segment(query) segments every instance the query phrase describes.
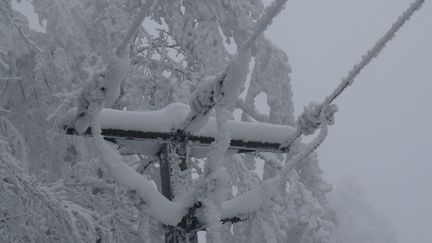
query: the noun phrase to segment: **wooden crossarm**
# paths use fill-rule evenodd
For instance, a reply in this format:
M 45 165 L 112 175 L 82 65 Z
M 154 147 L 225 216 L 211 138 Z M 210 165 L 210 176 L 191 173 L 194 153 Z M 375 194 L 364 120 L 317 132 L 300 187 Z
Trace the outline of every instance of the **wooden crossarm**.
M 191 133 L 185 133 L 176 129 L 176 124 L 180 123 L 187 115 L 188 109 L 181 105 L 175 104 L 156 111 L 146 111 L 138 112 L 104 109 L 100 112 L 99 119 L 101 126 L 102 134 L 107 140 L 116 141 L 145 141 L 157 144 L 162 144 L 171 141 L 177 136 L 184 136 L 193 149 L 207 148 L 214 141 L 217 134 L 216 121 L 214 118 L 210 118 L 204 126 L 198 131 Z M 288 147 L 281 146 L 295 134 L 295 129 L 289 126 L 278 125 L 267 123 L 258 123 L 235 121 L 229 121 L 228 125 L 231 135 L 230 149 L 236 150 L 239 152 L 253 152 L 257 151 L 266 152 L 288 152 Z M 79 134 L 73 127 L 73 120 L 75 116 L 75 108 L 68 112 L 65 119 L 64 128 L 67 134 L 88 136 L 92 135 L 90 127 L 84 134 Z
M 172 141 L 173 137 L 175 136 L 175 132 L 147 132 L 143 131 L 102 128 L 102 135 L 107 141 L 116 142 L 119 140 L 148 141 L 152 142 L 165 143 Z M 282 147 L 283 143 L 254 141 L 246 141 L 238 139 L 232 139 L 230 143 L 230 149 L 238 150 L 237 153 L 257 152 L 255 151 L 266 152 L 285 153 L 290 149 L 286 147 Z M 211 143 L 215 141 L 215 138 L 206 136 L 200 136 L 188 134 L 187 139 L 192 146 L 203 147 L 209 147 Z M 85 133 L 79 134 L 73 127 L 65 127 L 64 129 L 67 135 L 72 135 L 91 136 L 92 132 L 90 127 Z

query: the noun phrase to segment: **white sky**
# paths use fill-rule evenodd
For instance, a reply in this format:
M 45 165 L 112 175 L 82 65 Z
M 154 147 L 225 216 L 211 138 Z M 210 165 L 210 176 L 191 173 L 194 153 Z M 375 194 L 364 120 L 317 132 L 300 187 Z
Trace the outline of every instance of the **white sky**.
M 325 178 L 334 184 L 348 175 L 355 177 L 364 190 L 366 198 L 377 210 L 384 213 L 393 225 L 400 243 L 431 243 L 432 195 L 432 181 L 431 176 L 432 166 L 431 143 L 432 133 L 432 98 L 429 94 L 432 90 L 432 4 L 427 0 L 425 5 L 401 31 L 378 58 L 366 68 L 355 82 L 336 102 L 340 108 L 336 116 L 336 124 L 330 128 L 329 135 L 326 141 L 318 151 Z M 288 53 L 293 71 L 292 80 L 296 114 L 311 101 L 320 101 L 339 83 L 340 79 L 372 44 L 382 35 L 409 4 L 410 0 L 329 0 L 325 1 L 297 0 L 289 0 L 285 9 L 265 34 Z M 33 28 L 37 27 L 37 21 L 34 17 L 30 19 Z

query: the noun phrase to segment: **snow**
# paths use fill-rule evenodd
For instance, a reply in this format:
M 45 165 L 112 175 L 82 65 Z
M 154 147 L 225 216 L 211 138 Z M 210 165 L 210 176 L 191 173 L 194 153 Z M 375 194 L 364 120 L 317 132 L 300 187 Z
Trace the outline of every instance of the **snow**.
M 114 178 L 116 182 L 130 190 L 134 190 L 144 201 L 148 207 L 151 215 L 165 224 L 170 225 L 177 225 L 181 220 L 181 219 L 186 212 L 185 206 L 178 202 L 174 202 L 170 201 L 161 194 L 150 180 L 139 174 L 124 162 L 123 161 L 120 155 L 107 144 L 100 135 L 96 135 L 93 139 L 96 146 L 99 151 L 102 158 L 102 161 L 108 169 L 110 173 Z
M 299 153 L 291 157 L 286 155 L 286 162 L 276 176 L 266 180 L 260 185 L 237 197 L 223 203 L 222 212 L 222 218 L 231 217 L 240 214 L 245 214 L 259 210 L 264 204 L 266 202 L 272 199 L 278 192 L 278 188 L 288 181 L 288 174 L 311 153 L 320 145 L 322 144 L 328 133 L 327 127 L 329 122 L 334 121 L 328 118 L 328 114 L 333 115 L 332 111 L 335 108 L 330 108 L 329 103 L 329 99 L 326 99 L 322 107 L 318 105 L 311 105 L 315 119 L 316 111 L 319 111 L 319 117 L 316 123 L 320 125 L 320 132 L 313 141 L 306 145 L 306 147 Z
M 124 111 L 109 109 L 103 109 L 99 115 L 99 119 L 102 129 L 114 129 L 134 131 L 157 132 L 171 132 L 180 126 L 189 113 L 189 109 L 188 105 L 180 103 L 172 103 L 164 108 L 156 111 Z M 231 134 L 231 139 L 250 141 L 257 141 L 273 143 L 285 143 L 296 130 L 290 126 L 278 125 L 267 123 L 259 123 L 245 122 L 228 120 L 228 128 Z M 198 131 L 190 133 L 194 135 L 208 137 L 216 137 L 218 132 L 216 118 L 209 118 L 208 122 Z M 67 112 L 64 124 L 70 126 L 75 114 L 76 109 L 72 109 Z
M 120 85 L 128 70 L 129 70 L 130 58 L 130 43 L 135 33 L 148 13 L 154 1 L 150 0 L 144 5 L 123 39 L 115 49 L 110 57 L 108 64 L 104 69 L 97 72 L 82 91 L 78 101 L 79 106 L 77 111 L 75 125 L 76 130 L 80 133 L 84 133 L 87 129 L 94 121 L 101 109 L 105 107 L 112 107 L 119 96 L 120 92 Z
M 205 220 L 207 228 L 207 240 L 210 242 L 221 242 L 221 231 L 220 233 L 221 226 L 220 222 L 221 216 L 221 209 L 224 198 L 224 190 L 227 186 L 228 177 L 227 179 L 225 168 L 222 165 L 225 155 L 229 147 L 231 139 L 227 121 L 230 114 L 226 108 L 222 106 L 216 106 L 216 115 L 217 129 L 218 133 L 214 143 L 211 144 L 211 148 L 208 155 L 208 159 L 205 164 L 203 176 L 205 184 L 202 194 L 204 201 L 205 207 L 204 211 L 206 216 Z
M 241 89 L 246 81 L 249 70 L 249 64 L 251 60 L 251 52 L 250 48 L 255 41 L 271 23 L 272 19 L 282 10 L 286 0 L 276 0 L 273 4 L 268 7 L 257 23 L 249 38 L 243 43 L 224 70 L 216 77 L 208 81 L 203 82 L 197 89 L 191 97 L 190 102 L 192 108 L 187 118 L 182 126 L 182 130 L 193 131 L 199 129 L 202 124 L 204 124 L 212 108 L 217 104 L 227 107 L 232 106 L 240 95 Z
M 129 44 L 134 35 L 150 11 L 152 6 L 154 2 L 154 0 L 147 0 L 143 6 L 142 6 L 140 11 L 129 29 L 122 41 L 118 46 L 117 48 L 117 52 L 119 52 L 126 48 L 127 50 L 129 47 L 128 43 Z
M 192 132 L 200 129 L 204 125 L 208 118 L 212 109 L 218 104 L 225 107 L 231 106 L 240 94 L 240 91 L 246 80 L 249 69 L 249 65 L 251 58 L 250 51 L 247 49 L 239 52 L 233 57 L 225 69 L 220 74 L 215 77 L 207 77 L 197 88 L 189 101 L 191 108 L 187 118 L 180 129 Z
M 222 98 L 220 102 L 221 105 L 226 107 L 230 106 L 235 103 L 236 100 L 240 94 L 241 89 L 246 81 L 247 75 L 249 71 L 249 65 L 251 58 L 251 54 L 249 50 L 240 50 L 232 60 L 226 71 L 226 76 L 221 87 L 221 92 Z
M 283 143 L 290 140 L 296 132 L 293 127 L 268 124 L 230 121 L 217 110 L 230 111 L 235 103 L 256 120 L 282 124 L 294 124 L 289 76 L 290 70 L 286 55 L 261 35 L 281 10 L 287 0 L 275 0 L 256 21 L 262 9 L 262 0 L 213 1 L 158 1 L 155 9 L 150 8 L 154 0 L 120 2 L 75 0 L 71 1 L 41 0 L 33 2 L 35 9 L 41 18 L 46 20 L 47 32 L 38 34 L 29 31 L 10 46 L 6 41 L 7 52 L 1 52 L 0 69 L 7 76 L 23 74 L 22 85 L 7 77 L 0 78 L 15 88 L 4 91 L 5 120 L 12 119 L 4 124 L 0 144 L 6 163 L 0 163 L 0 187 L 10 188 L 13 183 L 35 189 L 45 205 L 41 211 L 40 200 L 29 194 L 30 189 L 14 188 L 1 191 L 0 208 L 10 211 L 1 220 L 20 215 L 21 211 L 29 214 L 23 219 L 15 219 L 18 227 L 7 227 L 0 234 L 0 241 L 5 242 L 16 233 L 23 239 L 38 239 L 31 236 L 40 232 L 42 236 L 66 242 L 126 242 L 159 241 L 163 236 L 163 225 L 176 225 L 196 201 L 204 203 L 196 215 L 207 229 L 209 242 L 327 242 L 324 238 L 330 231 L 326 225 L 332 220 L 323 218 L 331 211 L 326 206 L 326 194 L 330 189 L 324 189 L 317 161 L 308 158 L 309 153 L 322 143 L 327 133 L 327 124 L 333 123 L 329 108 L 332 98 L 327 98 L 323 104 L 311 105 L 298 120 L 303 134 L 311 134 L 321 125 L 320 133 L 311 144 L 295 147 L 282 163 L 283 155 L 261 154 L 234 155 L 232 160 L 226 154 L 231 139 L 256 142 Z M 77 98 L 75 93 L 66 93 L 81 87 L 88 76 L 92 80 L 82 91 L 77 108 L 67 113 L 66 123 L 82 133 L 91 125 L 99 126 L 99 117 L 103 128 L 164 133 L 170 135 L 178 129 L 183 129 L 188 117 L 195 120 L 193 125 L 186 123 L 186 131 L 198 136 L 216 138 L 215 142 L 207 148 L 204 172 L 198 168 L 200 179 L 188 175 L 195 170 L 188 170 L 183 173 L 185 180 L 179 180 L 180 169 L 173 171 L 170 182 L 174 191 L 181 187 L 183 194 L 170 201 L 158 192 L 156 184 L 161 178 L 156 166 L 148 166 L 152 157 L 132 155 L 121 157 L 118 151 L 97 134 L 100 129 L 92 129 L 96 137 L 88 139 L 54 138 L 46 140 L 46 134 L 52 135 L 52 129 L 45 121 L 46 114 L 54 110 L 49 119 L 63 116 Z M 353 81 L 356 76 L 393 36 L 395 32 L 424 1 L 416 1 L 391 29 L 348 75 L 336 91 L 334 98 Z M 5 56 L 14 49 L 27 50 L 26 45 L 37 51 L 37 46 L 31 42 L 44 45 L 45 55 L 36 55 L 35 66 L 15 64 L 20 55 Z M 120 147 L 143 153 L 159 150 L 160 143 L 150 140 L 136 142 L 120 139 Z M 149 11 L 153 20 L 167 23 L 153 36 L 134 35 Z M 223 48 L 221 31 L 227 39 L 234 39 L 239 48 L 238 52 L 218 76 L 200 80 L 205 75 L 215 75 L 227 64 L 228 55 Z M 186 103 L 194 87 L 196 91 L 190 100 L 190 106 L 178 103 L 169 105 L 158 111 L 122 111 L 106 109 L 115 103 L 117 107 L 135 109 L 146 107 L 159 107 L 180 100 Z M 268 96 L 269 116 L 258 113 L 253 104 L 260 93 Z M 245 217 L 252 220 L 232 227 L 220 225 L 220 219 L 233 216 Z M 9 10 L 10 1 L 0 1 L 1 17 L 12 20 L 13 14 Z M 267 163 L 262 177 L 254 173 L 258 157 Z M 247 79 L 251 79 L 245 100 L 236 100 Z M 137 52 L 135 47 L 146 50 L 137 55 L 140 63 L 129 70 L 129 65 Z M 0 21 L 0 33 L 14 34 L 13 28 Z M 131 13 L 137 5 L 143 6 L 131 27 Z M 22 169 L 30 165 L 29 172 L 7 165 L 22 162 Z M 13 123 L 24 136 L 21 140 L 10 127 Z M 123 96 L 119 100 L 120 84 L 126 76 Z M 166 49 L 172 47 L 179 52 L 174 59 Z M 303 234 L 307 240 L 292 240 L 286 238 Z M 106 189 L 92 193 L 82 186 Z M 102 161 L 109 173 L 104 172 L 95 161 Z M 168 163 L 173 164 L 178 157 L 172 152 Z M 195 159 L 191 168 L 201 166 L 203 161 Z M 31 154 L 27 156 L 24 142 L 28 143 Z M 63 105 L 57 106 L 58 98 L 65 98 Z M 137 173 L 128 163 L 138 165 Z M 137 193 L 127 193 L 117 185 Z M 250 64 L 251 52 L 256 65 Z M 251 65 L 253 70 L 251 77 L 247 76 Z M 21 183 L 16 183 L 20 177 L 27 178 Z M 218 119 L 211 117 L 214 108 Z M 127 30 L 123 41 L 119 35 Z M 29 232 L 21 233 L 20 225 Z M 32 60 L 26 55 L 21 61 Z
M 246 214 L 254 212 L 259 210 L 263 206 L 264 202 L 273 198 L 281 184 L 280 177 L 274 177 L 265 181 L 251 190 L 233 199 L 224 202 L 222 208 L 222 218 L 234 217 L 242 214 Z
M 273 143 L 281 143 L 286 142 L 295 131 L 293 127 L 289 126 L 278 125 L 267 123 L 258 123 L 235 121 L 228 121 L 228 125 L 231 135 L 231 139 L 238 139 L 246 141 L 257 141 Z M 205 136 L 212 137 L 216 136 L 217 131 L 215 130 L 216 124 L 215 119 L 210 118 L 207 124 L 198 132 L 193 134 Z
M 110 61 L 108 65 L 105 69 L 103 74 L 98 75 L 103 75 L 105 92 L 104 96 L 105 98 L 105 107 L 111 107 L 114 103 L 120 93 L 120 84 L 129 68 L 130 56 L 130 46 L 126 45 L 123 49 L 118 49 L 116 53 L 110 57 Z
M 302 134 L 306 135 L 310 135 L 314 133 L 315 131 L 319 126 L 321 122 L 320 119 L 320 114 L 322 107 L 322 106 L 317 103 L 313 102 L 306 107 L 304 107 L 304 111 L 303 112 L 299 117 L 297 121 L 298 128 L 301 130 Z M 334 125 L 334 114 L 337 110 L 337 106 L 333 104 L 334 105 L 329 105 L 325 112 L 327 114 L 323 114 L 325 115 L 326 123 L 330 125 Z
M 122 49 L 117 50 L 115 54 L 111 55 L 109 63 L 106 68 L 100 71 L 96 72 L 83 89 L 78 100 L 78 109 L 76 114 L 75 129 L 80 133 L 84 133 L 87 129 L 94 121 L 101 109 L 105 107 L 110 107 L 114 104 L 120 93 L 120 86 L 121 82 L 129 68 L 130 50 L 129 45 L 128 45 Z
M 257 110 L 255 108 L 253 104 L 247 103 L 244 100 L 240 98 L 236 100 L 236 107 L 239 108 L 248 115 L 254 119 L 259 122 L 266 122 L 269 120 L 267 116 L 261 113 Z

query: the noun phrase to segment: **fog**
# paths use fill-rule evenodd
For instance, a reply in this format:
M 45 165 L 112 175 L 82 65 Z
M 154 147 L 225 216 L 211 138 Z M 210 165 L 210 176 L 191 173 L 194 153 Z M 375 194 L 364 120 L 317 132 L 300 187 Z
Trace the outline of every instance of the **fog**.
M 432 3 L 426 2 L 425 6 L 406 25 L 378 58 L 373 61 L 362 73 L 351 87 L 340 97 L 336 100 L 340 110 L 336 115 L 336 124 L 330 129 L 328 138 L 318 151 L 325 178 L 336 186 L 340 180 L 347 176 L 354 177 L 363 189 L 365 199 L 379 212 L 384 213 L 393 226 L 399 242 L 432 243 L 430 234 L 432 213 L 432 195 L 430 187 L 432 180 L 428 174 L 432 171 L 432 156 L 430 152 L 432 133 L 432 114 L 431 109 L 432 99 L 429 94 L 432 90 Z M 292 70 L 292 82 L 296 113 L 302 112 L 302 107 L 312 101 L 321 101 L 325 95 L 329 94 L 354 63 L 358 62 L 363 53 L 382 35 L 409 4 L 409 0 L 334 0 L 324 1 L 292 0 L 287 2 L 286 9 L 276 19 L 265 35 L 288 53 Z M 26 8 L 25 13 L 31 17 L 32 27 L 39 29 L 36 18 Z
M 328 138 L 318 151 L 325 178 L 336 186 L 341 179 L 347 176 L 354 177 L 363 189 L 365 199 L 379 212 L 384 213 L 393 226 L 399 242 L 432 243 L 430 234 L 432 213 L 432 180 L 429 174 L 432 169 L 431 141 L 432 135 L 431 123 L 432 119 L 432 70 L 432 4 L 426 0 L 425 6 L 403 28 L 377 59 L 366 68 L 351 87 L 335 101 L 339 108 L 334 126 L 330 128 Z M 291 76 L 294 96 L 295 108 L 297 114 L 311 101 L 321 101 L 325 95 L 329 94 L 351 67 L 391 25 L 411 1 L 405 0 L 346 0 L 312 1 L 291 0 L 287 2 L 286 8 L 276 19 L 265 35 L 288 53 L 293 72 Z

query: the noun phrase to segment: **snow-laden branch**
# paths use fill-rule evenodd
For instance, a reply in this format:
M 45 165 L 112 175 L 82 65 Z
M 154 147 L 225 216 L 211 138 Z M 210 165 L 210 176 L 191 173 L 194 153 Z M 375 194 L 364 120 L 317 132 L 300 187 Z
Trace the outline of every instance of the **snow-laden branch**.
M 355 79 L 362 70 L 375 58 L 380 54 L 387 44 L 389 42 L 395 37 L 395 35 L 407 21 L 411 18 L 413 14 L 423 6 L 425 0 L 417 0 L 412 2 L 408 8 L 398 18 L 392 25 L 390 29 L 376 42 L 372 48 L 367 51 L 365 55 L 363 55 L 360 62 L 354 65 L 350 71 L 348 72 L 347 76 L 342 78 L 340 83 L 333 91 L 328 97 L 329 103 L 331 103 L 348 87 L 353 83 Z M 281 147 L 281 149 L 288 148 L 292 145 L 292 143 L 302 135 L 305 130 L 301 127 L 297 130 L 295 134 L 286 144 Z M 315 118 L 319 113 L 319 112 L 315 112 Z M 321 108 L 317 110 L 317 111 L 321 111 Z
M 274 177 L 263 182 L 258 186 L 243 194 L 227 201 L 223 202 L 222 210 L 221 214 L 223 218 L 229 218 L 252 213 L 257 211 L 264 205 L 265 201 L 273 197 L 278 190 L 280 178 Z
M 19 214 L 17 215 L 13 215 L 1 218 L 0 219 L 0 223 L 4 223 L 9 220 L 21 217 L 26 217 L 30 215 L 26 214 Z
M 123 49 L 127 47 L 134 35 L 149 12 L 154 2 L 154 0 L 147 0 L 145 4 L 142 7 L 136 18 L 126 33 L 125 37 L 123 39 L 117 47 L 116 53 Z
M 0 72 L 4 73 L 6 73 L 4 74 L 9 73 L 9 65 L 5 63 L 5 62 L 0 59 Z
M 0 73 L 8 74 L 10 69 L 9 70 L 9 65 L 4 61 L 2 61 L 7 59 L 7 53 L 1 49 L 0 50 Z
M 265 115 L 261 113 L 257 110 L 255 108 L 252 104 L 247 104 L 244 100 L 239 98 L 240 99 L 237 99 L 235 104 L 237 108 L 239 108 L 248 115 L 254 119 L 259 122 L 268 122 L 269 120 L 268 116 Z
M 225 69 L 217 76 L 201 83 L 190 99 L 191 111 L 186 119 L 180 129 L 189 131 L 199 129 L 205 122 L 211 110 L 218 104 L 222 106 L 226 106 L 229 104 L 233 104 L 238 97 L 242 86 L 246 80 L 249 67 L 249 63 L 251 58 L 250 51 L 251 46 L 259 35 L 261 35 L 270 24 L 272 20 L 282 10 L 284 3 L 288 0 L 275 0 L 270 6 L 266 8 L 263 14 L 257 23 L 250 36 L 240 47 Z
M 0 49 L 0 57 L 2 58 L 6 58 L 7 57 L 7 53 L 2 49 Z
M 275 0 L 272 4 L 265 9 L 264 12 L 258 21 L 252 33 L 246 41 L 244 41 L 240 48 L 241 50 L 245 50 L 249 49 L 254 42 L 270 25 L 275 17 L 282 11 L 287 0 Z
M 266 180 L 253 189 L 237 197 L 223 203 L 222 212 L 222 217 L 225 218 L 233 217 L 247 214 L 255 212 L 261 209 L 265 202 L 273 199 L 277 194 L 280 188 L 285 185 L 287 178 L 289 172 L 294 168 L 319 146 L 320 146 L 326 137 L 328 132 L 327 127 L 327 117 L 329 106 L 329 101 L 327 98 L 320 113 L 320 131 L 316 138 L 311 142 L 298 154 L 292 157 L 286 156 L 287 160 L 279 172 L 276 176 Z
M 330 103 L 335 99 L 342 93 L 344 89 L 351 85 L 360 72 L 375 58 L 379 55 L 389 41 L 391 41 L 395 36 L 395 35 L 412 15 L 423 6 L 424 0 L 417 0 L 410 4 L 409 8 L 393 23 L 391 27 L 375 44 L 372 48 L 368 50 L 366 54 L 362 56 L 362 60 L 357 64 L 353 66 L 346 77 L 342 78 L 341 84 L 335 89 L 329 97 Z
M 297 121 L 298 129 L 301 130 L 302 134 L 306 135 L 310 135 L 314 133 L 316 129 L 320 126 L 321 121 L 320 117 L 320 113 L 322 109 L 322 105 L 312 102 L 306 107 L 305 107 L 303 112 L 299 117 Z M 328 111 L 325 115 L 327 124 L 332 125 L 334 124 L 334 114 L 337 110 L 337 106 L 333 104 L 329 106 Z
M 218 104 L 225 106 L 234 102 L 237 98 L 240 92 L 242 86 L 246 80 L 251 56 L 249 50 L 244 50 L 246 51 L 239 52 L 234 56 L 225 70 L 217 76 L 206 80 L 200 84 L 192 95 L 189 103 L 191 108 L 190 112 L 180 129 L 190 131 L 198 130 L 205 124 L 212 109 Z
M 267 200 L 271 200 L 276 194 L 280 186 L 283 186 L 287 179 L 288 173 L 300 163 L 304 159 L 318 147 L 322 144 L 328 133 L 328 124 L 333 122 L 331 117 L 336 108 L 330 105 L 333 100 L 347 87 L 351 84 L 360 71 L 375 57 L 376 57 L 389 41 L 393 38 L 395 34 L 402 26 L 413 14 L 417 10 L 422 6 L 424 0 L 417 0 L 405 11 L 385 34 L 363 58 L 361 62 L 353 67 L 346 78 L 343 78 L 341 83 L 336 88 L 320 105 L 314 105 L 310 109 L 306 109 L 308 114 L 312 116 L 311 120 L 307 122 L 312 127 L 316 128 L 319 123 L 320 130 L 319 134 L 298 154 L 292 157 L 286 156 L 287 160 L 281 170 L 276 176 L 265 181 L 259 186 L 233 199 L 223 202 L 222 217 L 231 217 L 254 212 L 260 209 Z M 302 135 L 302 129 L 298 128 L 297 134 Z M 308 133 L 313 132 L 306 129 Z
M 271 155 L 275 155 L 273 154 L 269 154 L 261 152 L 257 152 L 255 153 L 257 157 L 265 161 L 265 163 L 269 165 L 273 168 L 277 170 L 281 170 L 283 166 L 281 162 L 277 159 L 275 158 L 271 158 L 274 156 L 268 156 Z
M 154 1 L 155 0 L 148 0 L 142 7 L 132 25 L 128 30 L 124 38 L 116 48 L 114 52 L 110 57 L 108 65 L 102 70 L 95 73 L 91 79 L 83 89 L 78 100 L 78 106 L 74 128 L 80 133 L 85 132 L 91 125 L 101 110 L 106 106 L 112 106 L 120 94 L 120 85 L 129 68 L 130 60 L 130 42 L 134 34 L 137 30 L 148 13 Z
M 40 48 L 32 41 L 22 32 L 21 28 L 18 27 L 18 32 L 22 38 L 29 47 L 30 49 L 35 51 L 40 54 L 43 53 L 42 49 Z
M 230 144 L 231 137 L 227 121 L 228 121 L 229 112 L 225 107 L 217 106 L 216 111 L 217 131 L 218 131 L 216 139 L 214 143 L 212 143 L 208 157 L 204 167 L 204 172 L 201 176 L 203 179 L 203 184 L 204 188 L 200 188 L 202 191 L 202 197 L 205 207 L 205 220 L 207 231 L 207 241 L 216 243 L 220 242 L 221 236 L 220 228 L 221 212 L 222 202 L 223 204 L 224 189 L 226 186 L 226 180 L 222 163 L 223 160 Z
M 62 99 L 62 103 L 49 115 L 47 116 L 46 120 L 49 122 L 54 122 L 55 125 L 58 121 L 56 120 L 67 112 L 73 104 L 74 102 L 78 97 L 82 89 L 78 89 L 73 91 L 64 93 L 59 93 L 52 95 L 57 98 Z
M 99 134 L 94 136 L 93 140 L 101 156 L 103 164 L 106 166 L 110 174 L 115 180 L 118 183 L 128 189 L 136 192 L 146 204 L 150 213 L 154 218 L 167 225 L 177 225 L 186 213 L 186 209 L 183 203 L 177 202 L 173 202 L 164 197 L 157 189 L 152 182 L 141 175 L 134 170 L 124 162 L 119 154 L 115 151 L 104 141 L 102 136 Z
M 285 164 L 282 169 L 278 175 L 282 178 L 283 181 L 286 181 L 286 177 L 287 177 L 289 172 L 295 167 L 304 159 L 316 149 L 320 146 L 325 139 L 328 133 L 328 127 L 330 120 L 328 119 L 328 115 L 331 111 L 332 107 L 330 105 L 331 100 L 328 96 L 323 103 L 321 107 L 320 115 L 320 130 L 318 134 L 313 141 L 306 145 L 306 147 L 298 154 L 292 157 L 286 156 Z

